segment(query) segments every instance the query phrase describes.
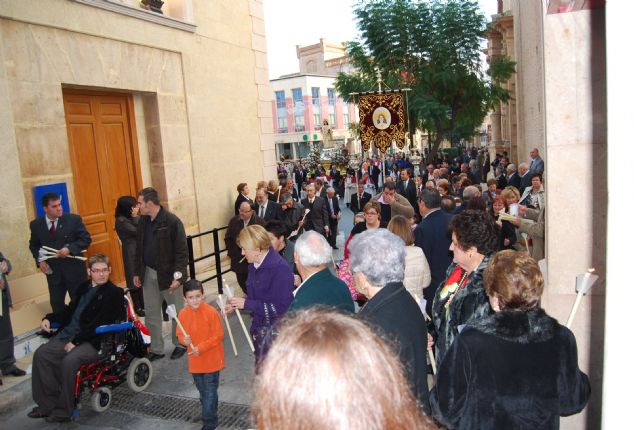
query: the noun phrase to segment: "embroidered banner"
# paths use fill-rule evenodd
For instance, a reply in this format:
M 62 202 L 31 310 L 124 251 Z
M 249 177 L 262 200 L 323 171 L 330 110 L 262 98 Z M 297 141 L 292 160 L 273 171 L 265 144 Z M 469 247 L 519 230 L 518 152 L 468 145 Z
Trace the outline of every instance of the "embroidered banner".
M 405 143 L 405 114 L 403 97 L 401 93 L 382 93 L 380 94 L 360 94 L 358 106 L 359 107 L 361 140 L 364 150 L 369 150 L 371 144 L 378 148 L 383 155 L 394 142 L 401 150 Z

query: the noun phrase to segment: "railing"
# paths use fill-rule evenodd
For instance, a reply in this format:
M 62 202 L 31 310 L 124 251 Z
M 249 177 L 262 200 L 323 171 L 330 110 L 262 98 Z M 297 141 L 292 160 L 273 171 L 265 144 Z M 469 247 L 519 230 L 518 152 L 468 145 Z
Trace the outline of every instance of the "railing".
M 223 271 L 221 265 L 221 258 L 220 254 L 228 250 L 225 248 L 221 249 L 220 245 L 219 232 L 226 230 L 228 226 L 221 227 L 187 236 L 187 241 L 189 257 L 188 265 L 189 269 L 189 277 L 192 279 L 196 279 L 196 272 L 195 263 L 214 256 L 215 264 L 215 275 L 209 277 L 205 279 L 200 280 L 203 284 L 216 279 L 219 294 L 223 294 L 223 282 L 222 275 L 231 272 L 230 268 Z M 208 235 L 212 235 L 214 251 L 196 258 L 194 252 L 193 240 Z

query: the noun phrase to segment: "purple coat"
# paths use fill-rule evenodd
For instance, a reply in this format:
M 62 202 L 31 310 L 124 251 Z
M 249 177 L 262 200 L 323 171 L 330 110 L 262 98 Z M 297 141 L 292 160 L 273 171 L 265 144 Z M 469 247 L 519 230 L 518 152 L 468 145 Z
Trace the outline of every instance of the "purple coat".
M 269 320 L 272 325 L 285 313 L 293 300 L 294 280 L 292 271 L 288 264 L 277 252 L 270 248 L 265 258 L 257 270 L 253 264 L 248 266 L 247 296 L 244 307 L 252 312 L 253 316 L 250 332 L 255 333 L 256 328 L 266 325 L 265 303 L 269 312 Z M 272 314 L 272 304 L 275 309 L 276 315 Z

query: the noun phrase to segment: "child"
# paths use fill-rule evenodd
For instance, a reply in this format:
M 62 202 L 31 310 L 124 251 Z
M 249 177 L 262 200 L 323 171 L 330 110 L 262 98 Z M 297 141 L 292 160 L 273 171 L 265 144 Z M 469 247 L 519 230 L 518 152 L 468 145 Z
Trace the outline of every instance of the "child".
M 204 302 L 204 292 L 201 282 L 193 279 L 186 282 L 183 287 L 184 298 L 187 306 L 181 310 L 178 317 L 188 336 L 184 336 L 179 327 L 176 334 L 180 343 L 188 347 L 189 357 L 189 370 L 192 375 L 196 386 L 199 392 L 202 406 L 203 430 L 211 430 L 216 428 L 218 423 L 217 411 L 218 401 L 217 391 L 219 383 L 219 371 L 224 368 L 224 360 L 223 341 L 224 333 L 219 314 L 213 307 Z

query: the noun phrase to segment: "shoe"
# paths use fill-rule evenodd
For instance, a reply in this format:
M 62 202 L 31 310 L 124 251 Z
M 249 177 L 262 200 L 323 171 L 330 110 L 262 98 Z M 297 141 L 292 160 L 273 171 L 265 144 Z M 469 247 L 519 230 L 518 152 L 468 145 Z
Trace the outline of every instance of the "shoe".
M 62 417 L 50 415 L 52 416 L 46 416 L 45 421 L 48 423 L 60 423 L 69 422 L 71 421 L 71 417 Z
M 13 366 L 13 367 L 6 371 L 2 371 L 3 376 L 13 376 L 18 377 L 25 376 L 26 372 L 25 371 L 20 369 L 15 366 Z
M 336 246 L 332 246 L 332 249 L 336 250 L 340 249 Z
M 180 347 L 176 347 L 172 353 L 170 357 L 173 360 L 177 359 L 183 356 L 187 351 L 187 349 L 185 348 Z
M 147 358 L 151 361 L 153 361 L 164 358 L 165 356 L 165 354 L 157 354 L 153 352 L 150 352 L 147 356 Z
M 37 419 L 40 418 L 46 418 L 50 415 L 42 412 L 36 407 L 37 408 L 33 408 L 28 414 L 28 417 L 31 418 Z

